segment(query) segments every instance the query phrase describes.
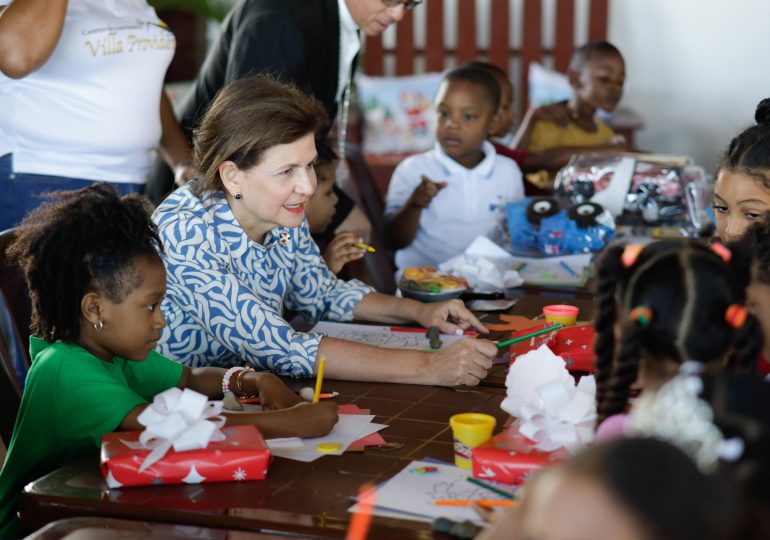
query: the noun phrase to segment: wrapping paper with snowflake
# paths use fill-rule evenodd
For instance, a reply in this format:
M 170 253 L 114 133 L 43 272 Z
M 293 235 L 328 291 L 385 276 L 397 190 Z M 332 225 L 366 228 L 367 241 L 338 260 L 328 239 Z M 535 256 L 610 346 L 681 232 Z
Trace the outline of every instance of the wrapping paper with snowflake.
M 475 478 L 511 484 L 521 484 L 526 483 L 532 474 L 539 469 L 560 462 L 570 455 L 564 448 L 549 452 L 536 449 L 536 443 L 520 433 L 515 422 L 511 427 L 496 435 L 486 442 L 472 450 L 472 473 Z
M 224 440 L 209 443 L 207 448 L 183 451 L 169 450 L 165 456 L 139 473 L 140 466 L 151 450 L 138 447 L 141 431 L 113 432 L 103 436 L 101 447 L 101 470 L 110 488 L 129 486 L 168 484 L 193 484 L 209 482 L 261 480 L 265 478 L 270 460 L 270 453 L 259 431 L 252 425 L 223 427 Z
M 552 332 L 540 335 L 511 346 L 511 363 L 515 362 L 518 357 L 538 348 L 543 345 L 547 345 L 552 352 L 563 359 L 569 371 L 594 372 L 595 354 L 593 350 L 593 343 L 595 336 L 595 328 L 591 323 L 581 325 L 571 326 Z M 512 338 L 528 334 L 545 327 L 547 325 L 539 325 L 512 334 Z

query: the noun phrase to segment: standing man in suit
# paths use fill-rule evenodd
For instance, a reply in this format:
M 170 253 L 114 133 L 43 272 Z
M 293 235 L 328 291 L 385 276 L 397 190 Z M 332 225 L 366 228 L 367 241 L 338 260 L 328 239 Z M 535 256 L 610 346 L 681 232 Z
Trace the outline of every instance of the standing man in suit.
M 361 33 L 372 36 L 380 34 L 389 26 L 401 20 L 406 10 L 415 8 L 423 0 L 240 0 L 226 18 L 219 37 L 201 68 L 192 90 L 182 102 L 180 123 L 188 140 L 215 94 L 227 83 L 247 75 L 261 73 L 272 74 L 282 81 L 293 83 L 316 97 L 324 106 L 328 115 L 327 131 L 345 98 L 345 92 L 352 75 L 361 46 Z M 157 160 L 146 189 L 147 195 L 157 203 L 174 188 L 174 180 L 179 186 L 190 178 L 173 178 L 170 170 Z M 344 193 L 337 189 L 340 200 L 329 230 L 334 230 L 346 219 L 355 219 L 356 212 L 365 218 Z

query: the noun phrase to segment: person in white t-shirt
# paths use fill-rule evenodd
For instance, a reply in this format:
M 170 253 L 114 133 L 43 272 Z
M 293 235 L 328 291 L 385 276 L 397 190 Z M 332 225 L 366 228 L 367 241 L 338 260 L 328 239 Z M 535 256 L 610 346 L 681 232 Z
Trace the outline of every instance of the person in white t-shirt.
M 108 181 L 122 193 L 143 192 L 154 149 L 158 147 L 163 156 L 179 175 L 193 175 L 190 149 L 179 127 L 162 86 L 164 77 L 175 50 L 175 37 L 145 0 L 13 0 L 9 3 L 0 0 L 0 25 L 0 191 L 0 230 L 15 226 L 25 214 L 45 200 L 39 195 L 49 191 L 78 189 L 96 181 Z
M 478 235 L 489 235 L 499 226 L 505 203 L 522 199 L 524 191 L 521 171 L 513 160 L 497 154 L 492 144 L 486 140 L 492 129 L 500 98 L 500 87 L 492 74 L 465 66 L 449 72 L 440 85 L 435 102 L 437 114 L 436 144 L 434 149 L 408 158 L 398 165 L 389 184 L 385 210 L 387 239 L 396 252 L 397 268 L 428 265 L 435 266 L 463 252 Z

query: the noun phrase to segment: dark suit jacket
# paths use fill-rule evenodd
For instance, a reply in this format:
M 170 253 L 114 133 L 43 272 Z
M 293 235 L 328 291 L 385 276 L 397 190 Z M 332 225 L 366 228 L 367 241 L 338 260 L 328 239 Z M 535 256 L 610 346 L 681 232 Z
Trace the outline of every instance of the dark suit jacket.
M 293 83 L 309 92 L 322 102 L 329 116 L 328 125 L 333 121 L 337 108 L 335 100 L 339 77 L 339 48 L 340 22 L 337 0 L 241 0 L 228 15 L 223 24 L 222 31 L 200 71 L 193 90 L 182 103 L 180 122 L 187 136 L 191 138 L 191 131 L 197 124 L 214 96 L 226 83 L 251 74 L 269 73 L 284 81 Z

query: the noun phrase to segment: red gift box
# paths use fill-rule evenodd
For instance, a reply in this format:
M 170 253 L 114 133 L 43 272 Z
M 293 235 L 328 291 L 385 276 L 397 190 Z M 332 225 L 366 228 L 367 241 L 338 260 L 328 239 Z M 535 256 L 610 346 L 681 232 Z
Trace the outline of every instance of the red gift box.
M 164 457 L 140 473 L 138 469 L 151 450 L 145 449 L 133 449 L 122 441 L 133 443 L 137 442 L 142 431 L 114 432 L 103 435 L 101 446 L 101 471 L 110 487 L 170 484 L 195 484 L 205 482 L 240 481 L 260 480 L 265 478 L 271 457 L 268 449 L 259 431 L 252 425 L 223 427 L 224 440 L 210 443 L 206 448 L 181 452 L 170 449 Z
M 545 343 L 553 353 L 563 358 L 569 371 L 575 371 L 594 372 L 595 354 L 593 350 L 593 343 L 595 336 L 595 329 L 593 324 L 586 324 L 566 327 L 559 330 L 540 335 L 511 346 L 511 362 L 515 361 L 517 357 L 538 348 Z M 517 337 L 543 328 L 548 325 L 541 325 L 514 333 L 511 337 Z
M 536 443 L 520 434 L 515 423 L 513 426 L 494 436 L 486 442 L 472 449 L 472 473 L 475 478 L 510 484 L 524 484 L 535 470 L 558 463 L 568 457 L 569 453 L 562 448 L 552 452 L 546 452 L 535 449 Z

